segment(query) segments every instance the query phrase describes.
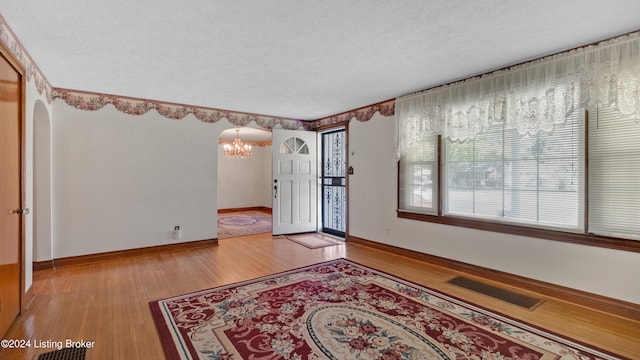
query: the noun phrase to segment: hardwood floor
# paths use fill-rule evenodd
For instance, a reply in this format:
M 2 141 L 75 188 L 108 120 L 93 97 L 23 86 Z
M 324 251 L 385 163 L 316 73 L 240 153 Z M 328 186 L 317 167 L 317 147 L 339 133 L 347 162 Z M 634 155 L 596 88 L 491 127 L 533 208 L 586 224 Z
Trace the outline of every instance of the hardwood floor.
M 309 249 L 286 239 L 265 234 L 257 234 L 243 237 L 219 240 L 219 245 L 205 248 L 106 260 L 92 264 L 35 272 L 33 284 L 35 299 L 29 308 L 12 327 L 5 339 L 29 339 L 33 341 L 95 341 L 94 348 L 87 351 L 87 359 L 163 359 L 163 351 L 148 306 L 150 301 L 262 276 L 324 261 L 343 257 L 406 279 L 453 295 L 533 324 L 633 359 L 640 359 L 640 323 L 575 306 L 537 294 L 526 294 L 545 298 L 545 302 L 533 312 L 445 283 L 459 273 L 417 260 L 361 245 L 348 243 L 344 245 L 315 249 Z M 0 349 L 0 359 L 32 359 L 41 353 L 55 349 L 32 348 L 25 349 Z

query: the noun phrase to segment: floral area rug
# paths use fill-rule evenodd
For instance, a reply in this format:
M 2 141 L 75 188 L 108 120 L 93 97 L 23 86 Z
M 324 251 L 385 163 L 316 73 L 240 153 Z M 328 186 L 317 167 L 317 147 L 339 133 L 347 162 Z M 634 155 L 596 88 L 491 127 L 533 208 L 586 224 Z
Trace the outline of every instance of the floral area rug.
M 150 306 L 166 355 L 168 359 L 290 359 L 299 360 L 322 359 L 523 359 L 619 359 L 597 349 L 519 322 L 506 316 L 490 312 L 479 307 L 344 259 L 339 259 L 261 278 L 152 302 Z
M 262 233 L 272 233 L 272 215 L 259 211 L 251 211 L 248 211 L 221 213 L 218 214 L 218 239 L 230 238 L 240 236 Z

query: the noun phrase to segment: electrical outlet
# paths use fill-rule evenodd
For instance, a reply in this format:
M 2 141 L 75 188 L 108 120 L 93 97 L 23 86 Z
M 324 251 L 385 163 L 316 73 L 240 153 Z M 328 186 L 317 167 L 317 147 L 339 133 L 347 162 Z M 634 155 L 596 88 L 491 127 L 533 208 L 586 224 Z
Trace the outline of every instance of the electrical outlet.
M 182 230 L 181 232 L 180 226 L 176 225 L 175 227 L 174 225 L 174 229 L 172 234 L 172 238 L 175 240 L 181 239 L 182 235 Z

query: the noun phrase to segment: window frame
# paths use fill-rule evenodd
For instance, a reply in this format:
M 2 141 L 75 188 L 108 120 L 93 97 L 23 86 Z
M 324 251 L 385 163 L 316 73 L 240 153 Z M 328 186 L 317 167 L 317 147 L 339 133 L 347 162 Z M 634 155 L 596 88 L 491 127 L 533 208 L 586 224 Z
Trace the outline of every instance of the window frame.
M 422 212 L 416 212 L 400 208 L 400 160 L 397 161 L 397 192 L 398 198 L 396 212 L 398 218 L 427 222 L 494 232 L 577 244 L 593 246 L 631 252 L 640 252 L 640 241 L 636 240 L 593 234 L 586 231 L 580 232 L 574 232 L 566 230 L 552 229 L 534 226 L 534 224 L 523 224 L 499 222 L 488 219 L 480 219 L 454 216 L 443 214 L 442 210 L 443 188 L 442 183 L 444 166 L 442 157 L 443 153 L 441 136 L 438 134 L 437 149 L 437 174 L 438 182 L 436 195 L 437 199 L 437 213 L 430 214 Z M 584 140 L 585 148 L 584 158 L 585 174 L 583 194 L 584 198 L 584 204 L 585 230 L 588 224 L 588 193 L 589 187 L 588 170 L 589 166 L 588 139 L 588 131 L 589 111 L 585 110 L 585 123 Z

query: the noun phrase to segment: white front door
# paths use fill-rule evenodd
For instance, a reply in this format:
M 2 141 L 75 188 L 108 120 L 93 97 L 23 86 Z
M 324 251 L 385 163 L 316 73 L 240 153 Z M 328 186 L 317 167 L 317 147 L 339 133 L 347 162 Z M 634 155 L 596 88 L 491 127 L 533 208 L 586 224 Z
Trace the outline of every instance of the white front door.
M 316 133 L 308 131 L 273 129 L 272 138 L 272 163 L 273 169 L 272 174 L 273 180 L 272 184 L 273 214 L 273 234 L 277 235 L 317 231 L 317 162 Z

